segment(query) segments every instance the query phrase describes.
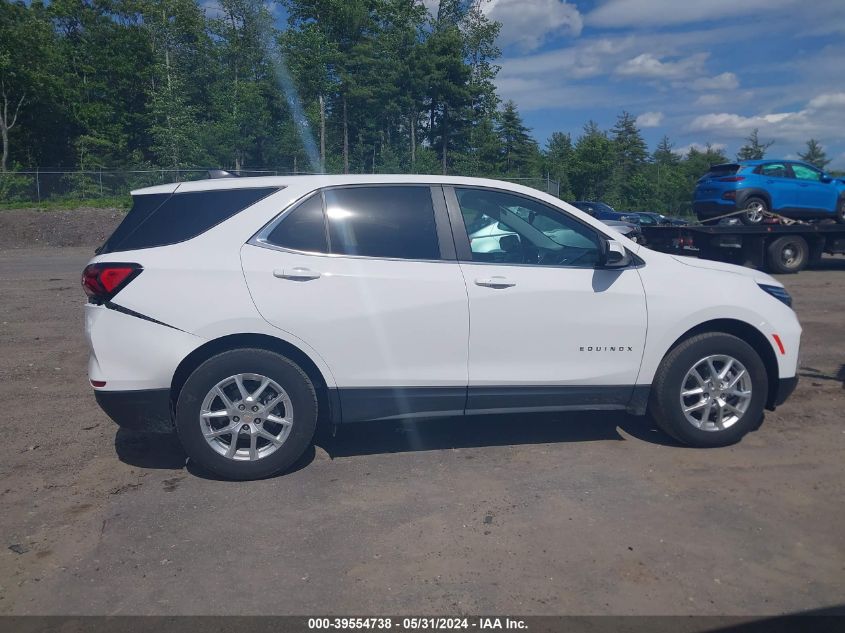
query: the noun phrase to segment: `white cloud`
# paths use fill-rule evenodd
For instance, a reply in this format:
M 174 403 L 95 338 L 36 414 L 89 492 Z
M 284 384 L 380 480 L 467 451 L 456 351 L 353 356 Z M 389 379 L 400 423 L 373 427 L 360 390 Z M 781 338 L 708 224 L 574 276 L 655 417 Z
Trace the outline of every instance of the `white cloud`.
M 817 109 L 840 108 L 845 108 L 845 92 L 840 92 L 838 93 L 828 93 L 819 95 L 810 100 L 807 106 L 810 109 L 819 110 Z
M 700 77 L 692 82 L 692 88 L 698 90 L 736 90 L 739 86 L 739 81 L 736 75 L 730 72 L 726 72 L 712 77 Z
M 660 126 L 664 118 L 663 112 L 648 111 L 641 114 L 636 118 L 637 125 L 642 128 L 651 128 Z
M 799 0 L 743 0 L 739 3 L 735 0 L 709 0 L 705 2 L 692 0 L 608 0 L 586 15 L 586 23 L 591 26 L 615 28 L 650 27 L 685 24 L 749 14 L 760 11 L 770 12 L 790 6 L 799 4 Z M 840 0 L 814 0 L 814 4 L 827 2 L 831 5 Z
M 550 36 L 565 34 L 579 36 L 583 25 L 582 16 L 575 5 L 561 0 L 490 0 L 480 6 L 482 10 L 488 18 L 498 21 L 502 24 L 498 42 L 502 46 L 515 44 L 525 50 L 535 50 Z
M 696 132 L 706 132 L 715 137 L 735 139 L 744 138 L 753 128 L 759 128 L 761 137 L 794 143 L 803 142 L 812 137 L 822 139 L 839 137 L 841 133 L 841 122 L 845 116 L 845 92 L 819 94 L 810 100 L 804 108 L 799 110 L 770 113 L 763 113 L 747 116 L 728 112 L 706 114 L 695 117 L 688 126 L 690 130 Z
M 614 73 L 622 76 L 652 79 L 680 79 L 688 77 L 693 74 L 700 74 L 708 57 L 708 53 L 698 53 L 685 58 L 680 58 L 674 61 L 664 61 L 650 53 L 643 53 L 618 65 Z
M 694 142 L 680 147 L 673 148 L 671 151 L 681 156 L 684 156 L 688 153 L 690 149 L 695 149 L 702 152 L 707 149 L 707 144 Z M 716 151 L 721 150 L 725 150 L 727 146 L 723 143 L 710 143 L 710 149 Z

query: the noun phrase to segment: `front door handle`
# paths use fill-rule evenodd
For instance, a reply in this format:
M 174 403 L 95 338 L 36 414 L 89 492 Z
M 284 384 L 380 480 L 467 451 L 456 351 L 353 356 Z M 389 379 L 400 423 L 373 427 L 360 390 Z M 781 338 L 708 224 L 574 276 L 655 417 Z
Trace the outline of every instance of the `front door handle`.
M 295 267 L 288 269 L 276 269 L 273 271 L 273 275 L 278 278 L 299 281 L 306 281 L 316 279 L 322 275 L 318 272 L 304 267 Z
M 476 285 L 493 288 L 500 289 L 516 286 L 515 282 L 509 280 L 505 277 L 501 276 L 494 276 L 489 278 L 479 278 L 475 280 Z

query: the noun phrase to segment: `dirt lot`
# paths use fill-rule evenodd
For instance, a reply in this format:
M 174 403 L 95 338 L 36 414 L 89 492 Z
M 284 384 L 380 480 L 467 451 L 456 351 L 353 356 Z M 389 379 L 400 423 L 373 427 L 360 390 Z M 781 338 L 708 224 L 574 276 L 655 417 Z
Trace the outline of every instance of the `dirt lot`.
M 614 414 L 519 416 L 352 426 L 307 455 L 292 474 L 250 484 L 216 481 L 189 465 L 174 439 L 120 432 L 97 408 L 86 380 L 79 271 L 92 252 L 89 247 L 30 247 L 0 250 L 0 400 L 6 413 L 4 438 L 0 445 L 0 613 L 105 614 L 275 613 L 280 614 L 466 613 L 561 614 L 777 614 L 845 604 L 845 413 L 845 260 L 828 260 L 822 268 L 785 279 L 805 328 L 800 386 L 792 399 L 738 446 L 708 451 L 681 448 L 640 419 Z

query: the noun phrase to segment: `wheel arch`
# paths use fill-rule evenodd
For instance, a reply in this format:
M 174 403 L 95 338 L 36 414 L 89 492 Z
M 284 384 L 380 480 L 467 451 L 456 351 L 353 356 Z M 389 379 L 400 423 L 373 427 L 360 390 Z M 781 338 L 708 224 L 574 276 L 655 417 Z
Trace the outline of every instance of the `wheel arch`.
M 754 197 L 760 197 L 766 202 L 769 211 L 773 211 L 773 204 L 771 196 L 765 189 L 757 188 L 746 188 L 738 191 L 737 195 L 736 204 L 736 209 L 745 208 L 742 207 L 749 198 Z
M 181 361 L 174 372 L 170 390 L 171 407 L 174 411 L 181 390 L 191 373 L 205 361 L 222 352 L 244 348 L 258 348 L 277 353 L 290 359 L 300 366 L 314 385 L 318 400 L 318 424 L 338 424 L 341 418 L 339 397 L 336 389 L 330 388 L 325 376 L 316 363 L 303 350 L 289 342 L 266 334 L 250 333 L 242 333 L 223 336 L 209 341 L 194 350 Z
M 699 334 L 710 332 L 719 332 L 735 336 L 747 343 L 758 353 L 766 369 L 768 388 L 766 408 L 772 410 L 776 401 L 779 384 L 779 369 L 776 355 L 765 334 L 755 327 L 747 322 L 735 319 L 724 318 L 705 321 L 691 328 L 678 337 L 667 350 L 664 358 L 676 347 L 684 341 Z

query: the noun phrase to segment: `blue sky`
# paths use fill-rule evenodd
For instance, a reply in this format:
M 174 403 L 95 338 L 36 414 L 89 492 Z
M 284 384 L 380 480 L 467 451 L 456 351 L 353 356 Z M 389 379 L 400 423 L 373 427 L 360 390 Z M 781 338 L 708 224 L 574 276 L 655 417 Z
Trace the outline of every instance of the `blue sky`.
M 831 168 L 845 169 L 845 0 L 540 0 L 481 0 L 485 14 L 503 24 L 498 44 L 504 51 L 497 83 L 502 99 L 513 99 L 542 146 L 553 131 L 569 132 L 576 138 L 586 120 L 595 119 L 605 130 L 623 109 L 637 116 L 643 133 L 651 148 L 667 133 L 679 151 L 693 144 L 713 143 L 733 156 L 751 130 L 758 127 L 761 139 L 776 141 L 767 155 L 794 158 L 811 136 L 821 142 L 832 161 Z

